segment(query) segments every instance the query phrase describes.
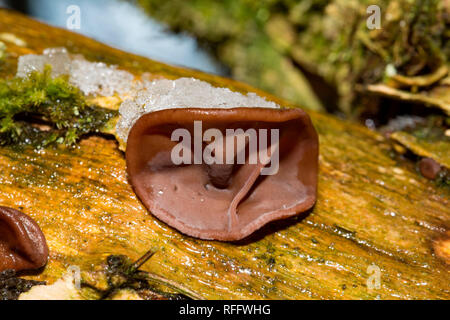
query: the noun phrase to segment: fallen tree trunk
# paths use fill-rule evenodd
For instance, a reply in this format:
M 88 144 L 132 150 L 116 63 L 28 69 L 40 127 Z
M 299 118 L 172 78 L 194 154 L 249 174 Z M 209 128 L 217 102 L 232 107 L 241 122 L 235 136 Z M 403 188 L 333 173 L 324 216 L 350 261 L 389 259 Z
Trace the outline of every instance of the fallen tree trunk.
M 104 286 L 105 258 L 109 255 L 124 254 L 134 261 L 152 248 L 157 253 L 140 269 L 167 278 L 174 287 L 180 286 L 205 299 L 322 299 L 326 298 L 349 299 L 450 299 L 450 265 L 449 251 L 450 205 L 448 188 L 440 188 L 419 175 L 409 161 L 393 157 L 390 144 L 382 136 L 363 127 L 324 114 L 309 112 L 320 137 L 320 168 L 318 202 L 312 211 L 296 219 L 271 224 L 247 240 L 236 243 L 197 240 L 183 235 L 154 218 L 137 199 L 127 181 L 124 156 L 113 138 L 101 136 L 86 137 L 74 148 L 51 147 L 38 151 L 30 147 L 0 147 L 0 205 L 18 208 L 36 220 L 46 236 L 50 250 L 50 261 L 41 274 L 28 276 L 35 280 L 44 280 L 51 283 L 60 278 L 70 266 L 79 266 L 84 281 L 100 288 Z M 116 65 L 138 76 L 145 72 L 152 77 L 177 78 L 181 76 L 193 76 L 220 86 L 243 92 L 252 91 L 285 105 L 282 101 L 237 82 L 197 72 L 172 67 L 114 49 L 79 35 L 45 25 L 10 11 L 0 10 L 0 39 L 6 46 L 0 68 L 1 77 L 11 77 L 15 74 L 18 56 L 31 53 L 41 53 L 44 48 L 64 46 L 72 53 L 81 53 L 88 59 Z M 379 270 L 379 288 L 376 279 Z

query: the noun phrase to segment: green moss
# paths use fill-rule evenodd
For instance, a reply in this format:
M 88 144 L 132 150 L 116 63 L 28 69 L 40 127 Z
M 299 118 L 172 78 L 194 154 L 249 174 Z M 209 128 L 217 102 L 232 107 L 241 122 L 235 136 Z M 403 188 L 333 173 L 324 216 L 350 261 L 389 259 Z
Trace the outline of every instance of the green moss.
M 435 184 L 439 187 L 443 187 L 450 188 L 450 170 L 443 168 L 440 172 L 436 180 L 435 179 Z
M 21 144 L 30 144 L 40 148 L 55 143 L 71 146 L 76 143 L 80 136 L 94 132 L 98 132 L 111 118 L 117 115 L 117 111 L 109 110 L 87 104 L 85 97 L 80 90 L 69 83 L 66 76 L 51 78 L 51 67 L 47 66 L 42 73 L 33 73 L 27 78 L 16 78 L 5 80 L 0 80 L 0 145 Z
M 45 285 L 45 282 L 36 281 L 23 279 L 18 277 L 18 276 L 14 270 L 6 270 L 0 273 L 0 300 L 17 300 L 21 293 L 29 291 L 33 286 L 40 285 Z
M 408 130 L 408 127 L 402 131 L 408 132 L 421 141 L 436 142 L 442 141 L 443 142 L 450 142 L 450 137 L 445 134 L 445 133 L 449 128 L 450 117 L 436 116 L 429 116 L 424 123 L 418 123 L 415 127 Z
M 359 85 L 379 83 L 389 78 L 385 71 L 389 64 L 400 74 L 407 76 L 419 76 L 429 74 L 448 62 L 450 47 L 448 39 L 448 9 L 442 0 L 307 0 L 303 1 L 283 0 L 225 0 L 221 1 L 201 0 L 190 1 L 180 0 L 137 0 L 144 10 L 176 31 L 186 31 L 197 37 L 200 42 L 206 44 L 221 62 L 229 67 L 233 77 L 308 108 L 319 109 L 312 96 L 316 96 L 327 110 L 343 112 L 349 116 L 362 114 L 366 111 L 376 110 L 380 107 L 372 96 L 363 95 L 355 89 Z M 381 28 L 372 30 L 367 27 L 367 20 L 370 16 L 366 11 L 369 5 L 378 5 L 381 10 Z M 303 80 L 304 76 L 310 80 L 311 87 Z
M 281 4 L 271 0 L 257 1 L 244 0 L 240 1 L 227 0 L 223 1 L 198 0 L 194 1 L 172 0 L 139 0 L 138 2 L 148 13 L 170 26 L 174 31 L 189 31 L 227 66 L 235 79 L 242 81 L 307 108 L 314 110 L 323 110 L 321 103 L 304 77 L 303 73 L 292 65 L 290 57 L 286 56 L 287 47 L 286 43 L 290 44 L 292 37 L 289 28 L 279 28 L 278 24 L 272 23 L 269 34 L 264 29 L 272 13 L 280 11 Z

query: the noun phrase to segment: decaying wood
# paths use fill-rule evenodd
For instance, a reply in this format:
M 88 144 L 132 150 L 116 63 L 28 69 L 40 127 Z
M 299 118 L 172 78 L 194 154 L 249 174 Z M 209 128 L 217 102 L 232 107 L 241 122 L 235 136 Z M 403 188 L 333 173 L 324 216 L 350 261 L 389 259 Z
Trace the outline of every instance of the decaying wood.
M 331 298 L 358 299 L 391 298 L 450 299 L 449 243 L 450 215 L 449 189 L 438 187 L 418 174 L 409 162 L 391 157 L 391 146 L 382 136 L 361 126 L 339 120 L 331 116 L 310 112 L 320 137 L 320 172 L 318 201 L 313 210 L 297 219 L 272 224 L 245 241 L 234 243 L 198 240 L 182 235 L 150 215 L 136 197 L 127 181 L 124 156 L 114 139 L 94 136 L 84 139 L 75 149 L 49 148 L 37 152 L 29 148 L 20 149 L 9 147 L 0 147 L 0 204 L 20 209 L 35 219 L 44 231 L 51 252 L 49 263 L 42 273 L 30 277 L 52 283 L 61 277 L 69 266 L 79 266 L 86 281 L 101 287 L 103 264 L 109 254 L 123 254 L 135 260 L 152 248 L 157 252 L 141 269 L 166 278 L 187 288 L 202 298 L 227 298 L 316 299 Z M 145 73 L 153 78 L 166 77 L 194 76 L 218 85 L 245 92 L 249 90 L 271 97 L 245 85 L 218 77 L 168 66 L 111 48 L 87 38 L 39 23 L 9 11 L 0 10 L 0 32 L 17 41 L 6 41 L 6 57 L 0 68 L 1 76 L 12 76 L 15 72 L 17 57 L 23 54 L 39 52 L 48 47 L 64 46 L 71 52 L 82 53 L 88 59 L 115 64 L 138 75 Z M 374 275 L 372 265 L 380 268 L 380 287 L 370 289 L 367 285 Z
M 374 84 L 372 85 L 368 85 L 364 90 L 368 93 L 389 97 L 394 99 L 403 101 L 405 102 L 420 103 L 428 107 L 433 107 L 442 109 L 447 115 L 450 115 L 450 103 L 447 101 L 424 94 L 418 93 L 411 93 L 399 90 L 388 86 L 383 84 Z

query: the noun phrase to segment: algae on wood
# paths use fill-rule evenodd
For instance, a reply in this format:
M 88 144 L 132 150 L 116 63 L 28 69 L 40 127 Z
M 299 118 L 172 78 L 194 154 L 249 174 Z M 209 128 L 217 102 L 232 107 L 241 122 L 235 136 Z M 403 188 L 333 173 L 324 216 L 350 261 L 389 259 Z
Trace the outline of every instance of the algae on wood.
M 37 151 L 27 147 L 0 147 L 0 204 L 20 209 L 35 219 L 44 231 L 50 248 L 50 261 L 42 273 L 31 278 L 52 283 L 61 277 L 69 266 L 80 266 L 84 280 L 99 287 L 104 286 L 104 261 L 109 254 L 124 254 L 134 261 L 150 249 L 157 252 L 142 269 L 164 277 L 187 288 L 203 298 L 308 299 L 340 298 L 345 299 L 450 299 L 450 260 L 448 256 L 450 219 L 450 191 L 446 188 L 439 188 L 418 174 L 408 162 L 392 157 L 390 144 L 380 135 L 361 126 L 339 120 L 331 116 L 309 112 L 320 137 L 320 164 L 318 200 L 314 209 L 298 218 L 269 225 L 246 241 L 231 243 L 198 240 L 183 235 L 151 216 L 136 197 L 127 181 L 124 156 L 113 139 L 95 136 L 84 139 L 74 148 L 51 147 Z M 168 77 L 193 76 L 217 85 L 244 92 L 251 90 L 272 99 L 269 95 L 237 82 L 192 71 L 172 67 L 113 49 L 85 37 L 45 25 L 9 11 L 0 10 L 0 32 L 7 32 L 24 41 L 25 47 L 6 41 L 6 58 L 0 65 L 0 76 L 10 77 L 15 74 L 17 56 L 29 53 L 41 53 L 44 48 L 63 46 L 72 52 L 82 53 L 86 58 L 115 64 L 138 75 L 145 72 L 152 77 Z M 367 284 L 372 264 L 381 269 L 380 288 L 368 289 Z
M 396 132 L 391 135 L 392 139 L 403 145 L 419 156 L 432 158 L 438 163 L 447 168 L 450 168 L 450 141 L 443 141 L 431 142 L 426 140 L 422 140 L 406 132 L 400 132 Z

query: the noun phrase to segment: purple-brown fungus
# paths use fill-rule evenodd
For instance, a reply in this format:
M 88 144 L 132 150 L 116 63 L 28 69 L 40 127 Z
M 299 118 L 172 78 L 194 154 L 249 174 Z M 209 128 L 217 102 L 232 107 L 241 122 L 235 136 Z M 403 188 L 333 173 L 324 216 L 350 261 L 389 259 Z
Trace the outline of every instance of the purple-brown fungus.
M 6 207 L 0 206 L 0 272 L 10 269 L 15 271 L 39 269 L 47 263 L 49 252 L 45 237 L 41 230 L 35 221 L 25 214 L 15 209 Z
M 428 158 L 424 158 L 419 161 L 419 169 L 422 175 L 428 179 L 432 180 L 436 179 L 438 175 L 441 170 L 441 168 L 440 164 L 431 158 L 426 157 Z
M 134 190 L 145 206 L 158 218 L 185 234 L 203 239 L 209 239 L 230 241 L 243 239 L 270 221 L 291 217 L 309 209 L 314 205 L 316 198 L 318 167 L 318 137 L 308 115 L 300 109 L 242 108 L 221 109 L 217 108 L 179 108 L 152 112 L 144 115 L 134 124 L 128 137 L 126 156 L 128 174 Z M 224 147 L 219 149 L 224 159 L 230 155 L 231 163 L 216 163 L 194 162 L 197 157 L 196 147 L 203 156 L 209 152 L 207 148 L 212 144 L 210 139 L 203 140 L 203 144 L 188 143 L 188 158 L 193 162 L 180 164 L 173 161 L 173 151 L 179 144 L 172 139 L 173 133 L 181 128 L 196 140 L 196 124 L 200 121 L 205 133 L 210 129 L 223 138 L 230 129 L 253 132 L 255 139 L 251 140 L 251 134 L 244 148 L 234 147 L 234 153 Z M 249 161 L 251 146 L 256 139 L 260 150 L 277 150 L 278 169 L 272 174 L 263 174 L 270 163 L 261 160 Z M 279 137 L 275 143 L 272 139 L 264 148 L 261 138 L 267 130 L 278 133 Z M 235 160 L 242 150 L 246 158 L 244 163 Z M 221 145 L 224 140 L 219 139 L 216 146 Z M 269 152 L 272 161 L 274 153 Z

